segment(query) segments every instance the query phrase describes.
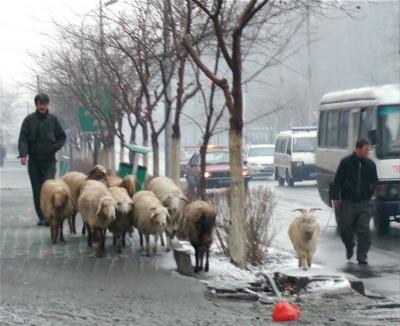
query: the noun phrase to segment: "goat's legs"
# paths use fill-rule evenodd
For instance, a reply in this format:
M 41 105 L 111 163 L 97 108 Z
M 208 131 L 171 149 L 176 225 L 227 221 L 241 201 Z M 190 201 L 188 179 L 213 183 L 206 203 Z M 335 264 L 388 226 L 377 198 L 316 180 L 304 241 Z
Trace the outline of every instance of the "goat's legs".
M 312 264 L 312 257 L 310 256 L 307 257 L 307 262 L 308 268 L 310 268 Z
M 143 235 L 140 231 L 139 233 L 140 247 L 143 248 Z
M 85 228 L 85 232 L 86 234 L 86 230 L 87 228 L 87 243 L 88 247 L 92 248 L 92 241 L 93 243 L 92 235 L 92 231 L 88 225 L 86 225 L 86 228 L 85 225 L 84 224 L 83 228 Z
M 102 229 L 98 229 L 98 227 L 95 231 L 96 237 L 96 256 L 98 257 L 102 257 L 104 254 L 104 233 Z
M 195 252 L 195 264 L 194 273 L 198 273 L 200 269 L 199 268 L 199 248 L 198 246 L 194 246 Z
M 200 247 L 199 250 L 200 258 L 200 262 L 199 271 L 203 271 L 203 265 L 204 251 L 204 247 Z
M 55 244 L 57 243 L 58 233 L 58 225 L 57 221 L 53 219 L 50 224 L 51 236 L 52 243 Z
M 303 270 L 307 270 L 308 268 L 307 262 L 307 258 L 305 254 L 301 254 L 299 258 L 300 265 Z
M 60 237 L 59 240 L 62 241 L 66 241 L 64 240 L 63 231 L 63 225 L 64 221 L 62 220 L 63 221 L 59 222 L 59 233 Z
M 163 234 L 161 231 L 160 236 L 160 240 L 161 246 L 163 246 L 164 248 L 165 244 Z

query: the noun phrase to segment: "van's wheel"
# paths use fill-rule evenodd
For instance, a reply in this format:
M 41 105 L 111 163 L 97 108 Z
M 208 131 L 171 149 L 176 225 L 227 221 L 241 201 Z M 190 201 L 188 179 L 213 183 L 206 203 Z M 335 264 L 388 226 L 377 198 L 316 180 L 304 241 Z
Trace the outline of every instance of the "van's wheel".
M 294 178 L 290 178 L 289 173 L 290 172 L 286 171 L 286 183 L 287 183 L 289 187 L 294 187 Z
M 285 179 L 280 177 L 278 170 L 276 170 L 275 173 L 275 179 L 278 180 L 279 186 L 284 186 L 285 182 Z
M 388 234 L 389 233 L 390 225 L 390 216 L 377 212 L 376 212 L 374 216 L 374 224 L 376 229 L 379 236 L 383 236 Z

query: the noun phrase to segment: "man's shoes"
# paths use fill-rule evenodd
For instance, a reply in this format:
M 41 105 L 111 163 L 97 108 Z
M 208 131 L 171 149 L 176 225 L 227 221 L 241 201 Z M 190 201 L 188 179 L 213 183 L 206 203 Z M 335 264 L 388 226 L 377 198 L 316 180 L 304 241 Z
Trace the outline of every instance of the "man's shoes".
M 346 256 L 347 260 L 350 260 L 353 256 L 354 252 L 352 247 L 351 249 L 347 249 L 346 252 Z
M 359 261 L 358 259 L 358 264 L 361 265 L 368 265 L 368 261 L 365 259 L 360 259 Z

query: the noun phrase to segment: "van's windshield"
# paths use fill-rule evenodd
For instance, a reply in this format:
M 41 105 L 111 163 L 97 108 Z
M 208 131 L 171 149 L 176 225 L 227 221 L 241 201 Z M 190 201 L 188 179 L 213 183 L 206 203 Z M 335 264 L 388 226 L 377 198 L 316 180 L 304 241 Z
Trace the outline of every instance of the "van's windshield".
M 378 107 L 378 142 L 377 146 L 378 154 L 379 158 L 395 158 L 400 156 L 400 105 L 390 105 L 386 106 L 382 106 Z
M 317 141 L 316 137 L 298 137 L 294 138 L 293 139 L 293 152 L 314 152 L 316 148 L 317 142 Z

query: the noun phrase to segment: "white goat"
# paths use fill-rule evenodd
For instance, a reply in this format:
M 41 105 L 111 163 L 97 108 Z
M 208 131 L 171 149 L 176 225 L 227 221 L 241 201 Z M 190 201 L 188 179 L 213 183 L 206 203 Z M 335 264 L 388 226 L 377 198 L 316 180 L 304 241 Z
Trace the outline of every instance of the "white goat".
M 311 267 L 312 262 L 312 258 L 316 250 L 320 235 L 320 227 L 316 220 L 316 215 L 313 213 L 319 208 L 312 208 L 307 211 L 307 210 L 303 208 L 293 210 L 301 212 L 301 214 L 294 219 L 290 225 L 288 233 L 290 239 L 297 254 L 299 268 L 306 270 Z

